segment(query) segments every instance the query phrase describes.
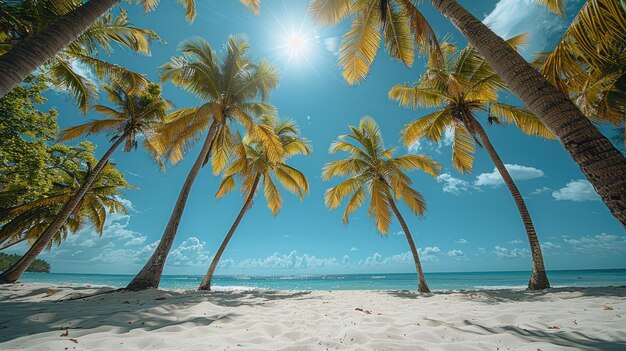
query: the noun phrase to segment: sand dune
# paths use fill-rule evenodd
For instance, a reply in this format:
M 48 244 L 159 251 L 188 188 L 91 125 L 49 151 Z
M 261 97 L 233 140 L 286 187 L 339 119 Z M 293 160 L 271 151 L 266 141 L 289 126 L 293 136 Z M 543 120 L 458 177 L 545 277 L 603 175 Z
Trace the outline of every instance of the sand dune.
M 428 296 L 401 291 L 252 291 L 203 293 L 170 291 L 112 292 L 112 288 L 94 288 L 70 286 L 50 286 L 42 284 L 24 284 L 0 287 L 0 350 L 318 350 L 626 350 L 626 288 L 554 289 L 548 292 L 526 292 L 509 290 L 438 293 Z M 85 298 L 79 297 L 100 294 Z

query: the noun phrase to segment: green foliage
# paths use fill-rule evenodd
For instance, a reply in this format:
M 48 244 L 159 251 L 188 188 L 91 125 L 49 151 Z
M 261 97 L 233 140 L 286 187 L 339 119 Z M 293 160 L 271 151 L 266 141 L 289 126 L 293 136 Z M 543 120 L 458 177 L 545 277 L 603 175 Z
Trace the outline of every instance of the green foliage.
M 25 84 L 17 87 L 0 100 L 0 190 L 3 194 L 0 207 L 5 208 L 21 202 L 33 200 L 39 197 L 49 189 L 52 183 L 52 178 L 47 171 L 47 165 L 52 162 L 54 148 L 48 147 L 48 142 L 53 140 L 57 126 L 56 119 L 57 113 L 54 109 L 46 112 L 37 110 L 37 106 L 45 101 L 39 94 L 47 88 L 46 83 L 41 77 L 31 77 L 26 80 Z M 7 191 L 11 191 L 10 197 Z
M 49 77 L 52 84 L 66 91 L 74 97 L 80 109 L 86 113 L 90 103 L 98 97 L 98 85 L 77 67 L 89 69 L 98 79 L 116 79 L 122 81 L 130 88 L 135 88 L 148 83 L 143 75 L 128 70 L 121 66 L 109 63 L 99 57 L 103 54 L 110 55 L 116 47 L 125 48 L 137 53 L 149 55 L 152 41 L 162 41 L 155 31 L 135 27 L 129 19 L 127 13 L 122 10 L 115 16 L 110 13 L 105 14 L 74 41 L 43 65 L 41 69 Z M 5 3 L 0 1 L 0 55 L 6 52 L 14 45 L 43 30 L 69 12 L 82 5 L 83 1 L 77 0 L 31 0 L 27 1 Z
M 0 243 L 9 244 L 22 240 L 33 242 L 56 216 L 72 194 L 78 189 L 97 161 L 93 153 L 95 148 L 91 143 L 83 142 L 75 146 L 70 146 L 59 144 L 49 145 L 54 139 L 57 126 L 56 119 L 57 115 L 54 110 L 44 112 L 37 110 L 37 106 L 46 100 L 39 95 L 47 88 L 46 83 L 41 77 L 29 77 L 24 84 L 15 88 L 0 101 Z M 121 189 L 130 187 L 120 172 L 109 164 L 102 172 L 81 203 L 78 210 L 73 213 L 68 221 L 54 237 L 52 243 L 59 243 L 70 233 L 78 230 L 89 224 L 93 224 L 97 231 L 101 232 L 107 212 L 125 211 L 118 197 L 121 193 Z
M 3 271 L 7 269 L 17 261 L 21 256 L 17 254 L 10 254 L 0 253 L 0 271 Z M 39 272 L 50 273 L 50 264 L 45 261 L 40 259 L 36 259 L 29 267 L 26 271 L 29 272 Z

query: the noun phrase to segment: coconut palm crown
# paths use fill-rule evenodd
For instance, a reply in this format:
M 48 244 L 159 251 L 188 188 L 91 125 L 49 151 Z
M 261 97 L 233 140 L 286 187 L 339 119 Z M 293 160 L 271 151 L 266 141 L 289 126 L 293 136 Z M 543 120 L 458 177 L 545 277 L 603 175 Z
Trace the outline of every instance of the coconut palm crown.
M 203 138 L 204 142 L 196 159 L 184 182 L 173 211 L 156 250 L 148 261 L 127 287 L 130 291 L 157 287 L 169 252 L 174 239 L 192 186 L 202 167 L 211 160 L 214 174 L 221 172 L 227 164 L 236 143 L 237 125 L 242 125 L 247 137 L 263 144 L 268 157 L 272 161 L 278 161 L 280 156 L 284 151 L 279 139 L 268 126 L 257 124 L 256 117 L 266 113 L 271 114 L 275 113 L 275 108 L 266 102 L 272 89 L 278 85 L 278 70 L 265 59 L 255 63 L 248 56 L 249 46 L 245 38 L 238 36 L 230 36 L 225 46 L 223 57 L 219 57 L 206 40 L 199 38 L 183 41 L 180 46 L 181 56 L 174 57 L 162 67 L 162 81 L 170 81 L 203 101 L 200 106 L 179 109 L 167 116 L 165 124 L 147 141 L 159 161 L 164 158 L 173 163 L 179 162 L 195 143 Z
M 388 232 L 393 212 L 400 223 L 414 258 L 418 279 L 418 289 L 421 293 L 430 291 L 426 282 L 417 250 L 407 224 L 399 211 L 395 201 L 402 200 L 415 215 L 422 216 L 426 210 L 426 204 L 422 195 L 412 188 L 412 182 L 405 171 L 421 170 L 433 176 L 437 176 L 441 166 L 436 162 L 424 155 L 411 154 L 393 157 L 394 148 L 385 148 L 382 135 L 375 121 L 370 117 L 363 117 L 357 126 L 350 126 L 351 133 L 341 136 L 328 148 L 331 154 L 341 151 L 348 153 L 348 157 L 328 163 L 323 167 L 322 179 L 327 180 L 337 176 L 347 176 L 348 178 L 325 192 L 325 203 L 330 210 L 337 208 L 345 198 L 349 197 L 343 217 L 343 222 L 347 223 L 350 215 L 363 205 L 368 194 L 370 198 L 368 214 L 375 221 L 378 231 L 384 234 Z
M 241 190 L 245 197 L 243 205 L 217 251 L 198 289 L 203 290 L 211 290 L 212 278 L 221 257 L 234 233 L 246 212 L 252 207 L 254 198 L 260 185 L 262 185 L 267 204 L 273 215 L 277 215 L 282 207 L 282 197 L 275 183 L 274 178 L 284 187 L 293 193 L 297 194 L 302 202 L 304 194 L 308 194 L 309 186 L 307 179 L 300 171 L 286 164 L 287 159 L 297 154 L 308 155 L 312 152 L 307 140 L 300 137 L 300 132 L 295 122 L 287 119 L 279 120 L 270 115 L 265 115 L 260 118 L 260 123 L 273 131 L 280 141 L 284 151 L 281 155 L 279 161 L 272 161 L 268 156 L 263 143 L 253 142 L 248 138 L 238 143 L 234 153 L 234 157 L 224 172 L 216 197 L 221 198 L 236 188 L 235 177 L 242 178 Z
M 533 222 L 523 199 L 505 165 L 491 143 L 485 131 L 477 119 L 477 112 L 487 112 L 489 123 L 503 123 L 515 125 L 526 134 L 551 138 L 552 134 L 539 119 L 526 109 L 497 101 L 499 92 L 507 88 L 495 72 L 475 50 L 471 45 L 457 53 L 455 46 L 445 44 L 446 58 L 445 64 L 441 65 L 431 66 L 415 85 L 403 84 L 394 86 L 389 92 L 390 99 L 399 101 L 400 105 L 415 108 L 433 108 L 437 110 L 406 125 L 402 132 L 405 145 L 411 145 L 423 137 L 438 143 L 447 129 L 453 131 L 452 159 L 453 166 L 462 173 L 471 171 L 473 165 L 475 145 L 484 146 L 502 177 L 513 197 L 526 230 L 533 258 L 531 279 L 528 287 L 533 290 L 543 289 L 550 287 L 543 261 L 543 257 Z M 524 43 L 524 35 L 509 39 L 509 44 L 515 47 Z
M 385 47 L 391 57 L 402 61 L 407 67 L 411 67 L 415 58 L 415 51 L 419 48 L 419 54 L 427 54 L 431 60 L 440 60 L 442 57 L 436 35 L 414 0 L 367 0 L 363 1 L 349 0 L 311 0 L 310 10 L 316 22 L 326 25 L 336 24 L 349 17 L 353 17 L 350 30 L 343 35 L 339 51 L 339 62 L 343 70 L 343 76 L 349 84 L 356 84 L 365 79 L 374 60 L 383 38 Z

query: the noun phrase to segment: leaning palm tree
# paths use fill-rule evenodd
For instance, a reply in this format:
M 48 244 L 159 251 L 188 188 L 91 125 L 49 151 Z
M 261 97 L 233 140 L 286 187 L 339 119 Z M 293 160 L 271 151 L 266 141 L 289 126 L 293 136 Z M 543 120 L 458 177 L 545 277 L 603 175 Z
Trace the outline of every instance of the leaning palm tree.
M 122 1 L 120 0 L 89 0 L 85 2 L 77 0 L 55 0 L 69 6 L 71 10 L 43 30 L 16 45 L 9 51 L 0 57 L 0 98 L 22 81 L 36 69 L 49 60 L 75 40 L 100 18 Z M 185 18 L 191 23 L 195 18 L 195 0 L 176 0 L 186 8 Z M 154 10 L 159 5 L 159 0 L 137 0 L 137 3 L 143 6 L 145 12 Z M 261 0 L 239 0 L 242 4 L 253 10 L 255 14 L 259 12 Z
M 144 76 L 102 59 L 99 54 L 111 54 L 116 46 L 149 56 L 151 41 L 162 41 L 154 31 L 135 27 L 130 21 L 126 12 L 122 11 L 115 16 L 109 13 L 100 18 L 74 41 L 41 66 L 41 71 L 50 77 L 50 81 L 59 89 L 68 92 L 76 101 L 82 112 L 86 113 L 91 102 L 97 99 L 98 85 L 77 67 L 85 67 L 101 80 L 110 80 L 114 77 L 128 86 L 133 88 L 148 83 Z M 33 35 L 39 33 L 77 5 L 73 1 L 59 0 L 42 0 L 40 1 L 27 1 L 5 5 L 0 2 L 0 11 L 4 11 L 0 17 L 0 55 L 4 54 L 14 46 Z
M 453 166 L 461 172 L 471 172 L 475 145 L 484 146 L 512 195 L 520 213 L 528 238 L 532 255 L 532 272 L 528 287 L 533 290 L 549 288 L 549 283 L 544 265 L 541 249 L 533 223 L 525 203 L 511 176 L 476 117 L 476 112 L 487 111 L 489 123 L 505 123 L 515 125 L 527 134 L 545 137 L 553 137 L 550 131 L 529 111 L 520 107 L 498 102 L 498 92 L 506 88 L 504 83 L 473 47 L 469 46 L 459 52 L 452 46 L 448 46 L 446 64 L 432 67 L 425 73 L 416 85 L 402 84 L 394 86 L 389 92 L 390 99 L 399 101 L 400 105 L 415 108 L 436 108 L 437 110 L 408 124 L 402 132 L 405 145 L 411 145 L 423 137 L 439 142 L 445 130 L 449 128 L 454 132 L 452 159 Z M 523 41 L 523 36 L 517 36 L 508 41 L 512 46 L 519 46 Z
M 409 229 L 396 204 L 395 200 L 402 200 L 415 215 L 422 216 L 426 209 L 426 203 L 422 195 L 411 187 L 412 182 L 405 172 L 419 169 L 433 176 L 437 176 L 441 165 L 424 155 L 410 154 L 397 157 L 393 157 L 394 148 L 385 148 L 381 133 L 375 121 L 369 117 L 365 117 L 360 120 L 358 127 L 350 126 L 351 133 L 339 137 L 329 148 L 329 152 L 333 154 L 338 151 L 343 151 L 349 154 L 347 158 L 331 162 L 325 165 L 322 176 L 325 181 L 337 176 L 350 176 L 338 185 L 328 189 L 325 193 L 325 202 L 328 208 L 332 210 L 338 207 L 344 198 L 350 196 L 343 217 L 343 222 L 347 224 L 350 214 L 363 205 L 368 193 L 370 197 L 369 216 L 375 220 L 378 232 L 385 234 L 388 232 L 391 220 L 392 211 L 400 223 L 411 250 L 414 260 L 418 277 L 418 292 L 430 292 L 425 279 L 418 252 Z
M 31 201 L 0 211 L 0 242 L 8 242 L 1 250 L 25 241 L 32 245 L 45 231 L 49 223 L 54 220 L 63 206 L 80 187 L 80 180 L 85 178 L 92 169 L 81 169 L 76 171 L 72 168 L 57 168 L 59 175 L 53 185 L 52 189 L 40 199 Z M 68 234 L 77 232 L 84 228 L 87 224 L 91 224 L 97 233 L 102 235 L 107 214 L 119 212 L 126 213 L 127 211 L 124 205 L 120 200 L 121 190 L 131 188 L 113 164 L 107 164 L 67 220 L 55 234 L 50 241 L 47 247 L 49 249 L 54 245 L 59 245 L 67 238 Z
M 611 143 L 589 120 L 564 93 L 552 85 L 501 38 L 459 4 L 456 0 L 431 0 L 432 5 L 440 12 L 449 19 L 494 69 L 511 90 L 558 138 L 591 183 L 613 215 L 626 227 L 626 158 Z M 359 69 L 360 76 L 344 71 L 344 75 L 349 81 L 363 76 L 368 71 L 362 67 L 370 66 L 374 59 L 380 40 L 380 31 L 383 11 L 377 9 L 402 8 L 405 3 L 416 4 L 422 2 L 417 0 L 390 0 L 368 1 L 346 0 L 313 0 L 311 8 L 313 14 L 319 23 L 334 24 L 350 16 L 354 17 L 352 30 L 344 35 L 341 51 L 341 63 L 353 61 Z M 558 13 L 562 12 L 564 0 L 534 0 Z M 419 22 L 411 21 L 411 25 L 427 26 L 423 16 L 416 16 Z M 393 36 L 384 33 L 388 47 L 392 47 Z M 349 48 L 359 48 L 355 55 L 348 55 L 353 51 Z M 623 11 L 623 3 L 614 8 Z
M 295 122 L 288 120 L 277 121 L 273 116 L 264 115 L 261 119 L 261 124 L 273 130 L 280 140 L 284 152 L 278 161 L 271 161 L 262 143 L 245 141 L 239 144 L 235 151 L 236 157 L 225 170 L 216 197 L 221 198 L 235 189 L 235 177 L 239 176 L 242 180 L 241 191 L 246 195 L 244 203 L 231 227 L 213 258 L 208 270 L 197 290 L 211 290 L 212 279 L 220 259 L 239 224 L 246 212 L 252 207 L 254 198 L 260 184 L 263 184 L 264 194 L 269 208 L 275 217 L 282 207 L 282 198 L 272 178 L 276 179 L 289 191 L 298 195 L 302 202 L 303 195 L 308 193 L 309 186 L 306 177 L 299 171 L 285 163 L 290 157 L 300 154 L 309 155 L 311 150 L 307 140 L 300 137 L 300 132 Z
M 168 116 L 166 124 L 148 141 L 157 152 L 157 157 L 168 159 L 173 163 L 179 162 L 187 151 L 206 133 L 200 152 L 184 182 L 169 220 L 156 250 L 142 269 L 126 287 L 130 290 L 139 290 L 158 287 L 167 256 L 174 240 L 192 186 L 201 168 L 210 160 L 215 174 L 219 173 L 226 165 L 234 145 L 234 122 L 242 125 L 251 138 L 260 141 L 265 145 L 269 157 L 274 161 L 283 151 L 280 142 L 273 132 L 266 127 L 257 125 L 253 117 L 266 113 L 274 113 L 274 108 L 265 102 L 269 96 L 270 91 L 278 85 L 278 70 L 267 61 L 262 60 L 257 64 L 252 62 L 248 56 L 249 46 L 243 37 L 230 36 L 225 47 L 225 55 L 222 60 L 205 39 L 197 38 L 182 42 L 180 46 L 183 56 L 173 58 L 162 67 L 162 81 L 170 81 L 205 102 L 199 107 L 179 109 Z
M 540 54 L 535 61 L 541 72 L 550 82 L 568 94 L 585 115 L 599 123 L 608 121 L 618 127 L 626 128 L 626 44 L 626 10 L 620 2 L 613 0 L 588 0 L 574 18 L 553 51 Z
M 106 165 L 112 155 L 120 145 L 124 142 L 124 151 L 128 152 L 137 148 L 137 135 L 149 137 L 153 130 L 162 120 L 170 106 L 169 102 L 163 99 L 160 94 L 160 86 L 152 84 L 144 91 L 131 94 L 116 85 L 110 86 L 105 86 L 110 101 L 117 105 L 117 109 L 107 106 L 95 105 L 94 109 L 109 118 L 98 120 L 94 120 L 88 123 L 63 130 L 59 133 L 59 141 L 72 140 L 80 136 L 98 133 L 110 133 L 112 144 L 88 175 L 83 179 L 80 187 L 72 195 L 64 205 L 62 209 L 30 248 L 26 255 L 30 260 L 22 260 L 11 269 L 4 272 L 0 277 L 0 282 L 15 282 L 38 255 L 49 243 L 75 210 Z

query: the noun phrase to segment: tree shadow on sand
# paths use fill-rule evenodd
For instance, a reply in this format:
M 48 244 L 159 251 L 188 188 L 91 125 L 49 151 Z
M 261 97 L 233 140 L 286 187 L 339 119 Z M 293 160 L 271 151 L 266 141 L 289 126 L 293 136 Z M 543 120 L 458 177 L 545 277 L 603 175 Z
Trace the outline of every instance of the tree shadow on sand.
M 548 343 L 554 345 L 573 348 L 577 350 L 594 350 L 621 351 L 626 350 L 626 341 L 620 340 L 611 341 L 590 336 L 580 332 L 574 331 L 552 331 L 530 330 L 511 325 L 499 327 L 488 327 L 469 320 L 460 321 L 461 327 L 454 324 L 427 318 L 428 321 L 454 329 L 460 332 L 474 334 L 478 336 L 483 336 L 509 334 L 520 338 L 529 343 Z
M 558 298 L 566 300 L 582 297 L 626 297 L 626 286 L 620 286 L 618 287 L 602 287 L 596 288 L 592 287 L 582 288 L 553 288 L 539 291 L 519 290 L 506 289 L 490 290 L 471 290 L 449 291 L 436 291 L 432 293 L 424 294 L 409 290 L 387 291 L 385 292 L 393 297 L 411 299 L 418 299 L 444 295 L 458 295 L 463 299 L 470 300 L 487 304 L 493 304 L 524 301 L 539 301 L 552 299 L 554 293 L 559 293 Z
M 189 324 L 196 326 L 206 326 L 217 322 L 226 323 L 241 316 L 234 308 L 241 306 L 271 306 L 272 301 L 294 299 L 300 300 L 313 298 L 305 291 L 289 292 L 281 291 L 184 292 L 186 293 L 158 290 L 150 290 L 142 292 L 121 292 L 107 288 L 87 289 L 73 286 L 70 290 L 63 290 L 69 287 L 54 287 L 58 291 L 48 295 L 48 288 L 34 290 L 26 294 L 17 296 L 9 291 L 2 292 L 4 299 L 0 301 L 0 350 L 3 343 L 22 337 L 56 331 L 61 338 L 76 338 L 89 334 L 91 330 L 104 328 L 122 334 L 137 329 L 149 331 Z M 174 312 L 189 312 L 184 318 L 177 318 Z M 33 298 L 37 299 L 39 294 L 41 301 L 33 302 Z M 67 328 L 69 335 L 61 336 Z M 74 291 L 69 294 L 65 291 Z

